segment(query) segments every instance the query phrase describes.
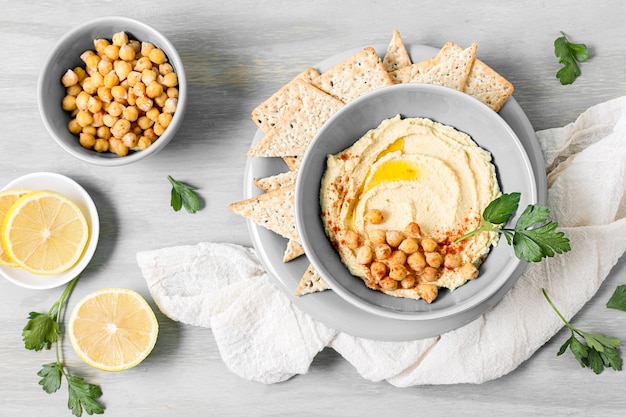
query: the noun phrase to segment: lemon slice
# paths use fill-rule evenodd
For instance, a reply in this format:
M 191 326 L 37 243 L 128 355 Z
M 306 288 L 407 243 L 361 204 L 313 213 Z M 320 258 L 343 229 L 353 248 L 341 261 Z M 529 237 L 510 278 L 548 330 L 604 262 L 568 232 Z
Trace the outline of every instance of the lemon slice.
M 5 217 L 2 229 L 2 243 L 9 258 L 19 266 L 30 273 L 42 275 L 54 275 L 65 271 L 72 267 L 80 258 L 88 241 L 89 231 L 87 222 L 79 207 L 67 197 L 57 192 L 42 190 L 29 193 L 22 196 L 11 206 Z
M 84 362 L 100 370 L 116 372 L 136 366 L 147 357 L 152 350 L 156 342 L 158 333 L 158 322 L 151 308 L 142 296 L 133 290 L 121 288 L 107 288 L 88 294 L 73 308 L 68 325 L 70 342 L 78 355 Z
M 23 195 L 32 192 L 33 190 L 25 188 L 19 188 L 21 189 L 6 190 L 0 191 L 0 232 L 1 232 L 5 217 L 12 205 Z M 0 244 L 0 265 L 8 267 L 19 267 L 16 263 L 12 261 L 4 249 L 4 245 Z M 0 242 L 1 243 L 1 237 Z

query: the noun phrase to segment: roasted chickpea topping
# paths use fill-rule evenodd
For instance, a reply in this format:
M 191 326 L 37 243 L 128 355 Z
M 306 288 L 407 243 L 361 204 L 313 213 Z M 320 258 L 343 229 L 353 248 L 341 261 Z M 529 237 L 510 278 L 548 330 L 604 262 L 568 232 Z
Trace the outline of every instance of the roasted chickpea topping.
M 61 103 L 63 109 L 72 116 L 67 129 L 79 138 L 79 143 L 86 148 L 101 152 L 112 152 L 120 156 L 126 156 L 130 150 L 142 150 L 147 148 L 164 133 L 170 124 L 178 104 L 178 77 L 164 52 L 152 43 L 129 39 L 127 33 L 122 31 L 113 34 L 111 40 L 97 39 L 93 40 L 94 49 L 85 51 L 79 56 L 84 65 L 69 69 L 61 76 L 61 83 L 66 89 L 66 94 Z M 99 129 L 107 126 L 106 132 Z
M 365 220 L 368 222 L 372 224 L 376 224 L 377 225 L 382 223 L 384 219 L 381 211 L 377 209 L 373 209 L 368 211 L 365 215 Z
M 464 263 L 461 254 L 453 250 L 444 243 L 439 243 L 433 238 L 423 235 L 420 226 L 415 222 L 410 222 L 403 231 L 395 230 L 371 229 L 366 236 L 360 236 L 355 230 L 347 230 L 344 235 L 344 244 L 354 251 L 357 263 L 366 267 L 369 272 L 368 286 L 376 286 L 385 291 L 394 291 L 400 289 L 412 289 L 427 303 L 433 302 L 438 295 L 439 290 L 438 281 L 447 270 L 457 271 L 463 279 L 468 280 L 476 278 L 479 272 L 477 267 L 473 264 L 468 262 Z M 371 224 L 379 224 L 378 210 L 369 210 L 364 219 Z M 143 119 L 147 119 L 152 115 L 146 114 Z

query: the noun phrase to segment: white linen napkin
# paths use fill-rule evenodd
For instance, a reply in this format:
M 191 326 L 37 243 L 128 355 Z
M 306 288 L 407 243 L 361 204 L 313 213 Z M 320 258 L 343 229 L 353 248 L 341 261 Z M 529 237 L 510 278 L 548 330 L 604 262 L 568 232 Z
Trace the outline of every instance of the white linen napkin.
M 230 370 L 243 378 L 264 383 L 275 383 L 306 372 L 315 355 L 327 346 L 340 353 L 364 378 L 374 381 L 386 380 L 396 386 L 432 384 L 480 383 L 497 378 L 512 371 L 559 331 L 563 324 L 551 309 L 539 289 L 545 288 L 564 316 L 569 319 L 594 295 L 626 248 L 626 96 L 593 106 L 568 126 L 536 132 L 545 157 L 548 176 L 548 202 L 552 215 L 571 242 L 571 252 L 531 264 L 515 285 L 497 305 L 469 324 L 436 337 L 408 342 L 386 342 L 367 340 L 336 331 L 300 311 L 272 282 L 251 249 L 236 245 L 208 242 L 141 252 L 137 253 L 137 260 L 152 296 L 160 310 L 171 319 L 192 325 L 211 328 L 223 360 Z

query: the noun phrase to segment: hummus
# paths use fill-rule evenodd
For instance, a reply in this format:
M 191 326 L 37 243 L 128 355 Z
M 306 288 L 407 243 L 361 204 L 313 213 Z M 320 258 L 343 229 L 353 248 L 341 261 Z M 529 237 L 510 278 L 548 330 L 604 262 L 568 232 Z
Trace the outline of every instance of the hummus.
M 456 244 L 453 240 L 480 226 L 483 209 L 500 194 L 495 168 L 491 161 L 491 154 L 477 145 L 468 135 L 453 128 L 425 118 L 402 118 L 398 116 L 384 121 L 342 152 L 327 157 L 327 168 L 321 182 L 320 201 L 326 233 L 350 272 L 363 280 L 368 287 L 393 296 L 420 299 L 431 302 L 436 298 L 440 288 L 454 289 L 477 276 L 478 268 L 498 238 L 496 233 L 479 233 Z

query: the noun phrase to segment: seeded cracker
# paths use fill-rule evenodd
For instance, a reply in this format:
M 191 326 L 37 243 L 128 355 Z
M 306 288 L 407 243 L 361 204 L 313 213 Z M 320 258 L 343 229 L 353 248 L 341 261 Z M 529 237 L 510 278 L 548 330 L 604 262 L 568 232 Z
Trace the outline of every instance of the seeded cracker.
M 300 79 L 310 82 L 314 78 L 319 77 L 319 72 L 313 68 L 308 68 L 302 72 L 254 109 L 251 114 L 251 118 L 263 133 L 269 132 L 276 122 L 282 118 L 284 112 L 295 97 L 299 96 L 299 91 L 297 85 L 295 85 L 295 80 Z
M 292 156 L 284 156 L 283 159 L 291 171 L 295 171 L 299 168 L 303 158 L 295 155 L 290 155 Z
M 303 275 L 294 293 L 295 296 L 300 296 L 312 293 L 326 290 L 330 288 L 320 275 L 315 271 L 312 265 L 309 266 Z
M 299 241 L 299 237 L 296 230 L 294 211 L 294 202 L 295 186 L 280 188 L 274 191 L 264 193 L 258 196 L 230 204 L 228 209 L 288 239 Z
M 304 254 L 304 249 L 299 241 L 292 239 L 290 239 L 287 244 L 287 247 L 284 253 L 283 258 L 283 262 L 286 263 Z
M 392 37 L 383 60 L 383 66 L 389 73 L 411 65 L 411 60 L 403 42 L 400 33 L 394 29 Z
M 247 153 L 248 156 L 264 157 L 291 156 L 303 156 L 313 138 L 321 126 L 340 108 L 345 104 L 308 83 L 301 80 L 295 80 L 293 84 L 298 87 L 299 94 L 289 104 L 289 109 L 285 111 L 283 116 L 264 137 L 252 146 Z
M 295 184 L 297 175 L 297 170 L 285 172 L 262 178 L 255 178 L 254 182 L 256 186 L 266 192 L 275 190 L 282 187 L 287 187 Z
M 440 85 L 456 89 L 460 91 L 464 91 L 465 85 L 472 67 L 475 60 L 477 46 L 474 42 L 471 46 L 458 52 L 454 52 L 442 59 L 423 73 L 416 72 L 412 73 L 411 82 L 417 82 Z
M 310 83 L 345 103 L 350 101 L 365 93 L 381 87 L 393 85 L 391 77 L 384 67 L 380 58 L 373 47 L 367 47 L 348 58 L 322 74 Z

